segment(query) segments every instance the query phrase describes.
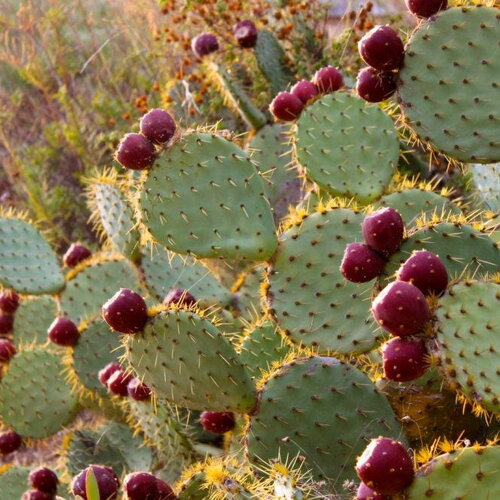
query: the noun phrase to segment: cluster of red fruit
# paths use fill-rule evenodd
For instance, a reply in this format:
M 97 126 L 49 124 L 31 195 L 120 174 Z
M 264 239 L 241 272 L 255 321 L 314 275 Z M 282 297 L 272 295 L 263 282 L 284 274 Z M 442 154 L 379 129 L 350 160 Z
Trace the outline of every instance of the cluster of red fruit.
M 53 470 L 45 467 L 40 467 L 30 472 L 28 482 L 31 489 L 23 494 L 21 500 L 54 500 L 59 497 L 56 496 L 59 482 L 57 475 Z

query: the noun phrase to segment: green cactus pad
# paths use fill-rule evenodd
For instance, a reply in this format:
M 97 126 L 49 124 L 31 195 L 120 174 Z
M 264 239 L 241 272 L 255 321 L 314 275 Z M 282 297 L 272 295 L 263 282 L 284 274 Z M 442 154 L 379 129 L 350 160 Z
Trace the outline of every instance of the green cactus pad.
M 101 225 L 104 232 L 115 250 L 131 260 L 136 260 L 139 256 L 139 246 L 140 234 L 138 230 L 135 226 L 134 215 L 133 211 L 122 190 L 118 182 L 111 179 L 107 182 L 101 181 L 92 182 L 89 191 L 90 204 L 95 211 L 93 217 L 96 222 Z
M 453 286 L 444 297 L 440 299 L 436 313 L 438 321 L 437 328 L 438 353 L 447 376 L 456 383 L 469 400 L 494 413 L 500 414 L 500 361 L 498 355 L 500 344 L 497 333 L 500 325 L 498 311 L 500 304 L 500 285 L 492 282 L 471 282 L 467 281 Z
M 390 207 L 396 209 L 401 215 L 407 227 L 411 227 L 415 220 L 423 215 L 431 216 L 436 213 L 439 217 L 442 214 L 461 214 L 460 208 L 445 197 L 434 192 L 415 188 L 389 194 L 384 196 L 377 201 L 374 205 L 378 207 Z
M 257 42 L 255 48 L 255 54 L 258 65 L 261 71 L 269 83 L 271 92 L 274 95 L 286 89 L 294 80 L 293 74 L 285 62 L 285 54 L 279 42 L 272 32 L 265 30 L 260 30 L 258 33 Z
M 500 116 L 495 106 L 500 100 L 500 88 L 498 84 L 498 76 L 500 69 L 500 47 L 497 42 L 500 29 L 500 17 L 496 8 L 483 6 L 450 8 L 428 22 L 421 24 L 407 45 L 404 66 L 400 73 L 399 95 L 402 107 L 410 125 L 424 142 L 431 142 L 435 148 L 456 159 L 467 162 L 488 163 L 500 161 L 500 145 L 499 136 Z
M 268 201 L 264 193 L 264 185 L 254 166 L 244 151 L 234 144 L 218 136 L 202 133 L 193 133 L 187 135 L 162 154 L 148 174 L 141 191 L 140 204 L 143 222 L 157 242 L 173 251 L 184 254 L 192 254 L 198 257 L 218 257 L 258 260 L 264 260 L 272 255 L 277 245 L 274 223 Z
M 298 455 L 305 458 L 305 468 L 310 469 L 315 479 L 332 481 L 333 493 L 342 493 L 342 485 L 345 480 L 353 480 L 356 475 L 354 468 L 357 457 L 363 450 L 370 439 L 380 435 L 401 439 L 401 429 L 385 396 L 379 393 L 368 377 L 352 366 L 340 362 L 334 358 L 313 357 L 298 359 L 283 367 L 266 382 L 260 394 L 258 411 L 253 415 L 247 433 L 248 457 L 253 464 L 262 465 L 262 461 L 268 462 L 281 456 L 291 460 Z
M 304 110 L 296 124 L 294 149 L 298 163 L 304 167 L 307 176 L 331 194 L 353 197 L 364 203 L 370 202 L 379 197 L 388 185 L 399 158 L 399 143 L 395 127 L 391 118 L 377 106 L 368 104 L 360 98 L 341 92 L 322 97 Z
M 23 494 L 28 488 L 28 478 L 31 468 L 27 467 L 5 465 L 0 468 L 0 489 L 2 500 L 20 500 Z
M 22 302 L 16 312 L 14 317 L 13 336 L 13 342 L 17 347 L 34 343 L 37 344 L 44 344 L 47 340 L 47 332 L 49 327 L 57 315 L 57 302 L 50 296 L 40 296 L 31 298 Z
M 471 165 L 470 169 L 476 189 L 477 196 L 482 200 L 486 207 L 488 209 L 496 213 L 500 213 L 500 163 L 495 163 L 497 164 L 483 165 L 479 164 Z
M 460 448 L 451 453 L 441 455 L 421 467 L 417 472 L 417 477 L 406 493 L 408 500 L 436 500 L 479 499 L 484 500 L 500 498 L 500 473 L 499 469 L 500 457 L 500 446 L 475 446 L 467 448 Z
M 362 241 L 361 224 L 364 216 L 349 209 L 335 208 L 308 215 L 282 234 L 278 250 L 269 267 L 267 296 L 271 312 L 277 319 L 280 326 L 294 343 L 317 348 L 321 352 L 333 351 L 344 354 L 366 352 L 373 348 L 377 341 L 376 326 L 372 320 L 370 312 L 371 284 L 355 284 L 344 279 L 339 269 L 346 245 L 354 241 Z
M 125 340 L 128 360 L 137 375 L 159 395 L 178 405 L 195 410 L 205 410 L 247 412 L 254 407 L 256 400 L 255 388 L 248 373 L 240 361 L 233 347 L 224 337 L 223 333 L 209 320 L 189 311 L 179 310 L 169 310 L 156 316 L 145 326 L 143 334 L 131 336 Z
M 206 485 L 206 477 L 204 471 L 197 471 L 180 483 L 179 487 L 180 489 L 177 498 L 180 500 L 205 500 L 209 497 L 210 493 L 208 488 Z
M 48 293 L 55 293 L 64 288 L 65 282 L 57 257 L 48 243 L 42 236 L 36 228 L 23 220 L 15 218 L 0 217 L 0 282 L 4 287 L 11 288 L 21 293 L 36 295 Z
M 149 291 L 161 302 L 170 290 L 176 288 L 188 290 L 202 305 L 214 305 L 225 306 L 231 302 L 231 294 L 205 266 L 191 257 L 182 257 L 166 250 L 160 246 L 156 246 L 150 251 L 146 251 L 141 262 L 141 266 Z
M 129 288 L 136 291 L 140 289 L 139 278 L 137 271 L 130 262 L 126 261 L 121 258 L 109 256 L 99 256 L 74 273 L 71 273 L 65 290 L 61 296 L 61 308 L 64 314 L 75 322 L 100 315 L 102 305 L 121 288 Z
M 279 332 L 275 325 L 270 322 L 265 322 L 261 325 L 256 325 L 247 332 L 241 343 L 239 352 L 241 361 L 252 375 L 258 378 L 263 374 L 268 371 L 273 363 L 282 359 L 290 352 L 290 348 L 283 337 Z
M 4 424 L 11 427 L 23 437 L 42 438 L 50 436 L 72 421 L 76 413 L 77 407 L 77 400 L 70 387 L 63 372 L 64 365 L 59 355 L 42 347 L 38 347 L 18 352 L 9 364 L 7 373 L 2 380 L 0 386 L 0 415 Z
M 450 277 L 455 278 L 459 277 L 465 272 L 471 276 L 480 275 L 496 271 L 500 261 L 500 251 L 497 244 L 486 234 L 467 224 L 440 222 L 438 223 L 431 223 L 417 230 L 404 241 L 397 253 L 393 254 L 384 272 L 386 276 L 393 276 L 399 267 L 411 254 L 415 250 L 425 249 L 438 255 L 447 268 Z
M 97 393 L 102 396 L 107 396 L 108 392 L 104 386 L 98 381 L 98 372 L 108 364 L 116 361 L 117 363 L 122 351 L 119 335 L 108 327 L 107 323 L 100 319 L 96 319 L 80 332 L 81 334 L 77 344 L 72 351 L 72 367 L 80 383 L 86 388 Z
M 259 315 L 262 308 L 261 303 L 261 286 L 265 267 L 261 265 L 258 265 L 242 273 L 236 281 L 232 288 L 235 300 L 235 307 L 241 316 L 249 320 Z

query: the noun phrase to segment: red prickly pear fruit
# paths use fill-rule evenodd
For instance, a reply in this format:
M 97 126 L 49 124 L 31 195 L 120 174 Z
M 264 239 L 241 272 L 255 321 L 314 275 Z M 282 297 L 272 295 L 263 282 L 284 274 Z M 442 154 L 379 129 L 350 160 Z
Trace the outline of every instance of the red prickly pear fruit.
M 116 499 L 118 495 L 119 483 L 118 478 L 110 467 L 97 465 L 91 465 L 76 475 L 71 484 L 71 489 L 74 495 L 82 497 L 83 500 L 88 500 L 86 489 L 86 479 L 89 468 L 93 471 L 98 488 L 99 494 L 101 499 L 112 500 Z
M 127 496 L 127 500 L 158 500 L 158 495 L 157 478 L 149 473 L 143 472 L 135 472 L 127 475 L 124 480 L 123 484 L 123 488 Z
M 30 490 L 25 492 L 21 498 L 21 500 L 52 500 L 55 498 L 53 494 L 42 491 L 36 490 Z
M 363 483 L 360 483 L 357 493 L 356 500 L 390 500 L 390 497 L 386 495 L 380 494 L 376 492 Z
M 343 276 L 349 281 L 357 283 L 364 283 L 369 281 L 382 274 L 386 261 L 382 256 L 365 244 L 357 243 L 351 243 L 346 246 L 342 262 L 341 261 L 340 270 Z
M 340 72 L 337 68 L 331 66 L 327 66 L 318 70 L 314 75 L 312 79 L 312 82 L 316 87 L 320 93 L 332 93 L 338 90 L 343 87 L 344 83 L 342 74 Z
M 404 223 L 400 214 L 391 207 L 387 207 L 367 215 L 364 219 L 362 225 L 362 231 L 365 242 L 369 247 L 385 256 L 388 256 L 396 252 L 399 248 L 403 239 L 404 231 Z
M 396 337 L 386 342 L 382 347 L 382 354 L 385 378 L 398 382 L 405 382 L 417 379 L 425 373 L 428 367 L 427 356 L 427 352 L 423 342 L 404 339 Z
M 19 297 L 17 293 L 13 290 L 4 290 L 0 295 L 0 309 L 4 314 L 10 315 L 14 314 L 17 309 L 19 305 Z
M 156 156 L 156 151 L 152 142 L 142 134 L 130 133 L 125 135 L 119 145 L 115 155 L 116 160 L 125 168 L 133 170 L 144 170 L 150 168 L 154 163 Z
M 8 339 L 4 338 L 0 338 L 0 363 L 5 363 L 9 362 L 11 358 L 15 355 L 17 351 L 13 343 Z
M 440 295 L 446 290 L 448 283 L 448 274 L 445 266 L 438 256 L 426 250 L 415 251 L 399 269 L 396 276 L 398 280 L 409 282 L 421 290 L 424 295 L 434 294 L 435 295 Z
M 368 66 L 360 71 L 357 78 L 356 89 L 358 95 L 368 102 L 373 103 L 381 102 L 391 97 L 395 92 L 397 87 L 396 78 L 393 73 L 379 71 Z
M 280 92 L 273 100 L 270 105 L 270 112 L 278 119 L 284 121 L 293 121 L 299 117 L 304 107 L 303 102 L 296 96 L 288 92 Z
M 220 412 L 204 411 L 200 416 L 200 422 L 205 430 L 215 433 L 219 434 L 223 434 L 231 430 L 235 427 L 235 420 L 233 412 Z
M 72 243 L 66 252 L 63 257 L 63 261 L 66 266 L 72 268 L 76 266 L 81 262 L 91 257 L 92 253 L 88 248 L 80 244 Z
M 112 329 L 121 333 L 130 334 L 139 332 L 143 330 L 146 324 L 148 318 L 146 301 L 138 294 L 130 289 L 122 288 L 102 306 L 102 315 L 104 319 Z
M 375 299 L 372 304 L 372 313 L 378 323 L 387 331 L 395 336 L 406 336 L 415 334 L 421 331 L 425 323 L 431 316 L 430 310 L 425 297 L 419 289 L 412 284 L 402 281 L 395 281 L 387 286 Z
M 121 369 L 120 365 L 117 363 L 112 362 L 107 365 L 102 369 L 98 372 L 98 378 L 101 383 L 101 384 L 106 385 L 109 379 L 114 372 Z
M 0 433 L 0 454 L 5 455 L 9 454 L 16 451 L 21 447 L 22 443 L 22 438 L 15 432 L 11 430 L 5 431 Z
M 161 109 L 152 109 L 141 118 L 140 123 L 140 132 L 154 144 L 163 144 L 169 141 L 174 136 L 176 129 L 176 123 L 169 113 Z
M 426 18 L 430 17 L 434 15 L 440 11 L 446 9 L 448 5 L 448 0 L 406 0 L 406 5 L 410 12 L 419 17 Z
M 46 467 L 40 467 L 30 472 L 29 477 L 29 482 L 32 487 L 37 490 L 48 493 L 52 494 L 56 493 L 59 481 L 56 473 L 52 470 Z
M 306 80 L 301 80 L 294 85 L 291 90 L 291 94 L 295 96 L 301 100 L 305 104 L 312 99 L 318 95 L 318 91 L 316 86 L 312 83 Z
M 7 334 L 11 332 L 13 328 L 14 317 L 12 315 L 8 314 L 0 314 L 0 334 Z
M 77 327 L 73 321 L 65 317 L 61 317 L 55 319 L 49 327 L 48 334 L 49 339 L 54 343 L 61 346 L 75 346 L 77 343 L 80 335 Z
M 123 396 L 123 397 L 128 396 L 128 385 L 132 378 L 132 376 L 121 369 L 114 372 L 109 378 L 106 385 L 109 391 L 116 395 Z
M 127 384 L 127 390 L 128 396 L 135 400 L 141 401 L 149 399 L 151 395 L 151 391 L 149 387 L 145 384 L 141 382 L 138 378 L 134 378 Z
M 252 21 L 248 20 L 244 20 L 235 24 L 233 28 L 233 33 L 238 44 L 242 48 L 251 48 L 255 47 L 257 41 L 258 33 L 257 29 L 255 25 Z
M 205 56 L 218 50 L 219 46 L 218 42 L 216 38 L 213 34 L 207 33 L 203 33 L 193 38 L 191 43 L 191 47 L 193 51 L 197 56 L 201 58 Z
M 397 32 L 388 25 L 382 26 L 378 25 L 373 28 L 364 35 L 358 43 L 358 48 L 361 58 L 370 66 L 378 70 L 385 71 L 397 70 L 401 67 L 404 59 L 404 46 L 402 41 Z
M 159 495 L 158 500 L 177 500 L 178 497 L 177 497 L 172 489 L 169 484 L 162 480 L 158 479 L 157 480 L 157 484 Z
M 392 495 L 400 492 L 407 488 L 412 482 L 414 477 L 413 461 L 404 446 L 399 442 L 389 438 L 380 437 L 373 439 L 363 453 L 358 459 L 356 466 L 356 471 L 360 479 L 370 488 L 383 495 Z
M 173 305 L 173 304 L 181 306 L 190 306 L 196 304 L 196 298 L 186 290 L 182 289 L 173 289 L 169 291 L 163 302 L 167 306 Z

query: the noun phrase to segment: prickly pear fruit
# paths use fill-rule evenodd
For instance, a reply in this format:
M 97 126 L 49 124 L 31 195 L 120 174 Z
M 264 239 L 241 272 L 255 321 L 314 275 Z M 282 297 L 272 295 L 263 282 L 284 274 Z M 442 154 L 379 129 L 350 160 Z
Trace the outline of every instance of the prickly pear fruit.
M 123 397 L 128 396 L 128 385 L 132 378 L 132 376 L 121 369 L 114 371 L 107 381 L 106 386 L 110 392 L 116 395 L 123 396 Z
M 15 432 L 11 430 L 0 432 L 0 454 L 5 455 L 13 452 L 17 450 L 21 447 L 22 443 L 22 438 Z
M 233 33 L 237 42 L 240 47 L 245 48 L 251 48 L 255 47 L 257 41 L 258 33 L 257 29 L 255 25 L 252 21 L 248 20 L 244 20 L 235 24 L 233 28 Z
M 143 170 L 152 166 L 155 160 L 155 148 L 152 142 L 142 134 L 131 133 L 124 136 L 124 137 L 120 143 L 116 152 L 116 160 L 125 168 L 133 170 Z
M 77 344 L 79 337 L 78 329 L 74 322 L 64 316 L 56 319 L 50 325 L 47 333 L 50 340 L 54 343 L 61 346 L 74 346 Z
M 118 478 L 110 467 L 95 465 L 91 465 L 76 475 L 71 484 L 71 488 L 74 495 L 82 497 L 83 500 L 88 500 L 86 489 L 86 479 L 89 468 L 93 471 L 98 487 L 100 498 L 108 500 L 112 500 L 116 499 L 118 495 L 119 483 Z
M 338 69 L 332 66 L 328 66 L 320 69 L 315 73 L 312 79 L 312 82 L 317 88 L 320 93 L 331 93 L 336 91 L 343 87 L 344 83 L 342 75 Z
M 53 494 L 37 490 L 30 490 L 25 492 L 21 498 L 21 500 L 52 500 L 55 498 Z
M 434 15 L 441 10 L 446 9 L 448 4 L 447 0 L 406 0 L 406 4 L 411 13 L 419 17 L 426 18 L 430 17 Z
M 360 483 L 357 493 L 356 500 L 391 500 L 387 495 L 380 494 L 376 492 L 363 483 Z
M 9 314 L 0 314 L 0 334 L 7 334 L 11 332 L 13 328 L 13 324 L 14 318 Z
M 304 107 L 303 102 L 296 96 L 288 92 L 280 92 L 273 100 L 270 105 L 270 112 L 278 119 L 284 121 L 293 121 L 299 117 Z
M 32 487 L 37 490 L 48 493 L 52 494 L 56 493 L 59 481 L 56 473 L 52 470 L 46 467 L 40 467 L 30 472 L 29 477 L 29 482 Z
M 318 90 L 316 86 L 312 83 L 306 80 L 301 80 L 294 85 L 291 90 L 291 93 L 298 98 L 305 104 L 313 98 L 319 94 Z
M 0 339 L 0 363 L 5 363 L 9 362 L 12 357 L 16 354 L 16 349 L 14 345 L 9 339 L 1 338 Z
M 220 412 L 204 411 L 200 416 L 200 421 L 204 429 L 211 432 L 219 434 L 223 434 L 233 429 L 235 425 L 235 418 L 233 412 Z
M 182 289 L 173 289 L 168 292 L 163 302 L 166 306 L 175 305 L 189 306 L 194 305 L 196 301 L 195 297 L 186 290 Z
M 17 293 L 13 290 L 4 290 L 0 295 L 0 310 L 4 313 L 8 315 L 12 315 L 16 311 L 19 304 L 19 297 Z
M 421 290 L 424 295 L 434 294 L 439 295 L 445 291 L 448 284 L 448 274 L 445 266 L 438 256 L 426 250 L 413 251 L 414 252 L 399 269 L 396 276 L 398 280 L 409 282 Z
M 134 472 L 126 476 L 124 480 L 124 489 L 127 495 L 127 500 L 175 500 L 176 497 L 173 491 L 167 483 L 146 472 Z
M 72 243 L 65 253 L 63 257 L 63 261 L 66 266 L 72 268 L 87 258 L 91 257 L 92 253 L 88 248 L 80 244 Z
M 98 372 L 98 378 L 101 383 L 101 384 L 106 385 L 109 379 L 114 372 L 118 370 L 121 370 L 120 364 L 112 362 L 114 363 L 110 363 Z
M 172 489 L 169 484 L 168 485 L 165 481 L 158 479 L 157 480 L 157 485 L 159 493 L 159 495 L 158 500 L 177 500 L 177 497 Z
M 340 270 L 343 276 L 349 281 L 357 283 L 362 283 L 370 281 L 382 273 L 386 262 L 384 258 L 365 244 L 357 243 L 351 243 L 346 246 L 342 262 L 341 261 Z
M 356 466 L 356 470 L 359 477 L 368 487 L 383 495 L 392 495 L 400 492 L 409 486 L 413 480 L 414 476 L 413 462 L 404 446 L 399 442 L 389 438 L 380 437 L 372 440 L 358 460 Z
M 205 56 L 218 50 L 219 46 L 218 42 L 216 38 L 213 34 L 207 33 L 202 33 L 194 38 L 191 43 L 191 47 L 193 51 L 197 56 L 201 58 Z
M 134 378 L 127 384 L 127 390 L 129 397 L 135 400 L 141 401 L 146 400 L 150 398 L 151 392 L 150 388 L 145 384 L 141 382 L 138 378 Z
M 403 63 L 404 55 L 404 46 L 402 41 L 396 31 L 386 24 L 385 26 L 376 26 L 363 36 L 358 44 L 358 49 L 361 57 L 368 65 L 378 70 L 387 71 L 399 69 Z
M 140 132 L 154 144 L 163 144 L 169 141 L 174 136 L 176 129 L 175 121 L 169 113 L 161 109 L 152 109 L 141 118 L 140 125 Z
M 375 299 L 372 304 L 372 314 L 383 329 L 396 336 L 406 336 L 415 334 L 421 331 L 425 323 L 430 317 L 430 310 L 424 295 L 418 288 L 411 284 L 403 281 L 395 281 L 387 286 Z
M 121 333 L 130 334 L 142 331 L 148 319 L 147 310 L 147 306 L 143 298 L 135 292 L 129 289 L 122 288 L 102 306 L 102 315 L 104 319 L 112 329 Z
M 375 103 L 381 102 L 391 97 L 395 92 L 397 87 L 395 75 L 389 72 L 379 71 L 370 67 L 362 69 L 357 76 L 356 91 L 359 96 L 368 102 Z
M 414 380 L 422 376 L 428 368 L 428 364 L 426 358 L 427 352 L 423 342 L 410 340 L 397 337 L 385 343 L 382 347 L 382 354 L 384 370 L 384 374 L 387 379 L 399 382 L 404 382 Z
M 362 231 L 365 242 L 368 246 L 385 256 L 389 256 L 397 251 L 402 241 L 404 232 L 404 224 L 400 214 L 391 207 L 387 207 L 367 215 L 364 219 L 362 225 Z

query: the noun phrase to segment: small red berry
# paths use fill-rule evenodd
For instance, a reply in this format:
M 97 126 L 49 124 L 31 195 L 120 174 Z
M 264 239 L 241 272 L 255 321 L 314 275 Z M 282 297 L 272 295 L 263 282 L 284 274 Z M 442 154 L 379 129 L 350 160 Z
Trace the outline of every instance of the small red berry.
M 118 495 L 119 483 L 118 478 L 110 467 L 95 465 L 91 465 L 78 474 L 72 481 L 71 486 L 72 491 L 75 496 L 79 496 L 84 500 L 88 500 L 86 488 L 86 479 L 89 468 L 93 471 L 98 487 L 99 494 L 101 499 L 110 500 L 116 499 Z
M 66 266 L 72 268 L 81 262 L 91 257 L 92 253 L 88 248 L 80 244 L 72 243 L 66 252 L 63 257 L 63 261 Z
M 318 95 L 318 90 L 316 86 L 312 83 L 306 80 L 301 80 L 294 85 L 291 90 L 292 94 L 297 97 L 305 104 L 312 99 Z
M 54 343 L 61 346 L 75 346 L 77 343 L 80 335 L 77 327 L 73 321 L 65 317 L 61 317 L 55 319 L 49 327 L 48 334 L 49 339 Z
M 0 334 L 7 334 L 11 332 L 13 328 L 14 318 L 12 315 L 8 314 L 1 314 L 0 312 Z
M 141 118 L 140 125 L 140 132 L 152 142 L 156 144 L 163 144 L 169 141 L 174 136 L 176 129 L 175 121 L 169 113 L 161 109 L 152 109 Z
M 387 71 L 399 69 L 402 65 L 404 57 L 404 46 L 401 39 L 394 29 L 387 25 L 385 26 L 376 26 L 363 36 L 358 45 L 360 55 L 365 62 L 370 66 L 378 70 Z
M 231 430 L 235 427 L 235 418 L 233 412 L 220 412 L 204 411 L 200 416 L 200 421 L 204 429 L 211 432 L 219 434 L 223 434 Z
M 316 72 L 312 79 L 312 83 L 316 86 L 319 92 L 324 93 L 332 93 L 338 90 L 344 86 L 344 83 L 342 75 L 338 69 L 332 66 L 328 66 L 320 69 Z
M 194 38 L 191 43 L 191 47 L 194 53 L 200 58 L 210 54 L 218 50 L 219 46 L 217 39 L 213 34 L 207 33 L 202 33 Z
M 391 207 L 387 207 L 374 212 L 365 217 L 362 224 L 362 231 L 365 242 L 369 247 L 385 256 L 388 256 L 396 252 L 399 248 L 403 239 L 404 231 L 404 223 L 400 214 Z
M 11 358 L 15 355 L 17 351 L 13 343 L 8 339 L 4 338 L 0 338 L 0 363 L 5 363 L 9 362 Z
M 342 262 L 341 261 L 340 270 L 343 276 L 349 281 L 357 283 L 362 283 L 370 281 L 382 273 L 386 264 L 386 260 L 379 254 L 365 244 L 357 243 L 351 243 L 346 246 Z
M 258 33 L 257 29 L 255 25 L 252 21 L 248 20 L 244 20 L 235 24 L 233 28 L 233 32 L 236 40 L 239 46 L 243 48 L 251 48 L 255 47 L 257 41 Z
M 40 467 L 30 472 L 29 477 L 29 482 L 33 488 L 44 492 L 49 493 L 56 494 L 57 488 L 59 481 L 56 473 L 52 470 L 46 467 Z
M 127 387 L 132 378 L 132 376 L 121 369 L 114 372 L 107 381 L 106 386 L 110 392 L 116 395 L 123 396 L 123 397 L 128 396 L 128 391 Z
M 133 170 L 144 170 L 150 168 L 154 163 L 156 156 L 156 151 L 152 142 L 142 134 L 131 133 L 124 136 L 124 137 L 120 143 L 116 152 L 116 160 L 125 168 Z
M 299 117 L 304 107 L 303 102 L 296 96 L 288 92 L 280 92 L 273 100 L 270 105 L 270 112 L 278 119 L 284 121 L 293 121 Z
M 163 302 L 167 306 L 173 305 L 173 304 L 181 306 L 190 306 L 196 304 L 196 300 L 193 295 L 190 294 L 187 290 L 181 289 L 171 289 L 168 293 Z
M 428 18 L 447 8 L 448 2 L 447 0 L 406 0 L 406 4 L 411 13 L 419 17 Z
M 146 324 L 148 318 L 146 301 L 138 294 L 129 289 L 122 288 L 102 306 L 102 316 L 111 328 L 121 333 L 130 334 L 139 332 L 143 330 Z
M 0 295 L 0 309 L 4 314 L 12 315 L 17 309 L 19 305 L 19 297 L 17 293 L 13 290 L 4 290 Z
M 356 91 L 359 96 L 368 102 L 375 103 L 381 102 L 391 97 L 395 92 L 397 87 L 396 78 L 393 73 L 380 71 L 370 67 L 368 67 L 361 70 L 357 78 Z
M 109 379 L 114 372 L 121 369 L 120 365 L 117 363 L 112 362 L 107 365 L 102 369 L 98 372 L 98 378 L 101 383 L 101 384 L 106 385 Z
M 423 342 L 404 339 L 399 337 L 395 337 L 387 342 L 382 347 L 382 354 L 384 370 L 384 374 L 387 379 L 399 382 L 405 382 L 414 380 L 420 377 L 426 372 L 428 367 L 427 356 L 427 352 Z
M 11 430 L 5 431 L 0 433 L 0 454 L 4 455 L 9 454 L 16 451 L 21 447 L 22 443 L 22 438 L 15 432 Z
M 139 378 L 132 378 L 129 382 L 127 386 L 127 390 L 129 397 L 135 400 L 141 401 L 149 399 L 151 395 L 151 391 L 149 387 L 145 384 L 141 382 Z

